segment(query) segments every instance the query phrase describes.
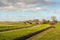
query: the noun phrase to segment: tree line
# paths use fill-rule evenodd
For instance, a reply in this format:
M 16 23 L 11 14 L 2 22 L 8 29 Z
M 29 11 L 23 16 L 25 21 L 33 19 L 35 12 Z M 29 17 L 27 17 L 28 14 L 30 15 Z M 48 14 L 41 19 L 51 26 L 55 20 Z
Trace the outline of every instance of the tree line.
M 53 25 L 53 24 L 57 23 L 57 20 L 55 16 L 53 16 L 52 15 L 51 20 L 42 19 L 40 22 L 39 19 L 29 20 L 23 22 L 26 24 L 31 24 L 35 25 L 40 24 L 49 24 Z

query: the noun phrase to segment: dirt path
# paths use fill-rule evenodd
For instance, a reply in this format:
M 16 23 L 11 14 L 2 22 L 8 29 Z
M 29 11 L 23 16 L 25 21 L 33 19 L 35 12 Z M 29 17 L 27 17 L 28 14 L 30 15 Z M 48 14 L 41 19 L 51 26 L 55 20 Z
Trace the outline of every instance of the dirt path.
M 55 28 L 51 28 L 41 33 L 35 35 L 25 40 L 39 40 L 37 39 L 45 35 L 49 32 L 53 30 Z

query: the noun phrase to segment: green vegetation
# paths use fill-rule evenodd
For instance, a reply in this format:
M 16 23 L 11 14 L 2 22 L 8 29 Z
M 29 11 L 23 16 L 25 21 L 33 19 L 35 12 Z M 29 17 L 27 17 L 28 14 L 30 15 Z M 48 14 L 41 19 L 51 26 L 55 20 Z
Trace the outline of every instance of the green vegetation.
M 37 39 L 40 40 L 60 40 L 60 23 L 58 23 L 54 26 L 56 26 L 56 28 L 52 30 L 42 37 Z
M 31 33 L 33 33 L 46 28 L 50 26 L 49 24 L 40 24 L 42 25 L 37 25 L 36 27 L 24 28 L 26 29 L 12 31 L 6 32 L 1 32 L 0 35 L 0 40 L 12 40 L 17 37 L 21 37 L 25 35 L 27 35 Z
M 10 23 L 6 24 L 8 23 L 2 23 L 4 24 L 0 23 L 0 31 L 5 30 L 7 30 L 17 28 L 25 28 L 29 26 L 33 26 L 31 24 L 27 24 L 21 23 Z
M 51 26 L 52 25 L 53 27 L 55 24 L 56 28 L 54 27 L 55 29 L 50 32 L 49 32 L 45 35 L 42 37 L 38 37 L 37 40 L 51 40 L 49 39 L 54 40 L 55 40 L 56 37 L 56 40 L 59 39 L 60 35 L 59 34 L 60 31 L 59 30 L 60 26 L 59 28 L 60 23 L 56 24 L 57 22 L 57 20 L 54 20 L 57 18 L 53 17 L 52 16 L 52 21 L 43 19 L 44 20 L 40 21 L 37 19 L 33 20 L 29 20 L 21 22 L 0 22 L 0 40 L 14 40 L 16 38 L 25 36 L 36 32 L 42 30 Z M 13 30 L 13 29 L 17 29 L 18 30 Z M 24 29 L 19 29 L 22 28 Z M 4 31 L 7 30 L 9 31 Z M 40 36 L 39 34 L 38 36 Z M 2 31 L 4 32 L 1 32 Z
M 34 39 L 39 40 L 60 40 L 60 23 L 58 23 L 54 25 L 56 27 L 54 29 L 48 30 L 44 32 L 41 34 L 39 34 L 34 37 L 33 37 L 30 39 L 28 40 L 36 40 Z M 47 33 L 47 31 L 48 31 L 48 32 Z M 43 36 L 42 37 L 42 35 L 43 35 Z M 36 38 L 36 36 L 37 36 L 37 37 Z

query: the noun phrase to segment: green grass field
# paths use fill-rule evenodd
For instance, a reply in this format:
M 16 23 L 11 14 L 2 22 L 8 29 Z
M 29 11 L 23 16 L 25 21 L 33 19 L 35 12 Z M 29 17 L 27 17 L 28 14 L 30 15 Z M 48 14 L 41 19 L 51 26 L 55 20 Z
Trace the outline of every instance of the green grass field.
M 22 37 L 26 35 L 39 31 L 39 30 L 42 30 L 49 27 L 50 26 L 49 24 L 41 24 L 36 26 L 36 27 L 33 27 L 32 25 L 29 24 L 24 24 L 22 23 L 22 24 L 20 24 L 18 23 L 16 24 L 16 23 L 15 24 L 13 23 L 13 24 L 0 24 L 0 30 L 6 30 L 7 29 L 21 28 L 21 27 L 25 29 L 11 30 L 12 31 L 0 32 L 0 40 L 14 40 L 15 38 Z M 37 37 L 33 37 L 33 38 L 31 38 L 31 40 L 60 40 L 60 23 L 55 24 L 54 26 L 56 27 L 54 29 L 51 29 L 48 33 L 45 34 L 45 32 L 43 32 L 43 34 L 39 34 Z M 32 26 L 28 28 L 24 28 L 29 26 Z M 41 35 L 43 35 L 42 37 Z M 30 40 L 29 38 L 28 40 Z M 45 35 L 44 34 L 45 34 Z
M 17 28 L 25 28 L 29 26 L 33 26 L 31 24 L 27 24 L 21 23 L 13 23 L 9 24 L 0 24 L 0 31 L 5 30 L 6 30 Z
M 56 28 L 49 30 L 51 31 L 48 30 L 44 32 L 41 34 L 39 34 L 29 39 L 30 40 L 60 40 L 60 23 L 59 23 L 55 24 L 55 26 Z M 48 32 L 47 33 L 47 31 L 48 31 Z M 42 37 L 42 35 L 43 35 L 43 36 Z
M 42 37 L 37 39 L 40 40 L 60 40 L 60 23 L 58 23 L 54 26 L 56 26 L 56 28 L 52 30 Z
M 0 32 L 0 40 L 12 40 L 18 37 L 21 37 L 27 35 L 31 33 L 33 33 L 46 28 L 50 26 L 49 24 L 41 24 L 43 25 L 39 25 L 35 27 L 27 28 L 20 30 L 11 31 L 7 32 Z

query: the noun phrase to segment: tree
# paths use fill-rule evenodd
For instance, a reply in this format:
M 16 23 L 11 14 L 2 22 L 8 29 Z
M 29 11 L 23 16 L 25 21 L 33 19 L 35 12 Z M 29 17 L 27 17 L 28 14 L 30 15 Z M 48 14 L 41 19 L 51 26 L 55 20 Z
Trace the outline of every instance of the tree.
M 36 22 L 34 23 L 39 24 L 40 20 L 39 22 L 39 19 L 34 19 L 33 22 Z
M 54 25 L 56 23 L 57 23 L 56 17 L 54 16 L 52 16 L 50 22 L 49 20 L 49 24 Z
M 52 16 L 51 18 L 54 23 L 57 23 L 57 20 L 55 16 Z
M 47 20 L 43 19 L 42 18 L 42 23 L 45 24 L 48 22 Z
M 39 19 L 34 19 L 33 21 L 35 22 L 39 22 Z

